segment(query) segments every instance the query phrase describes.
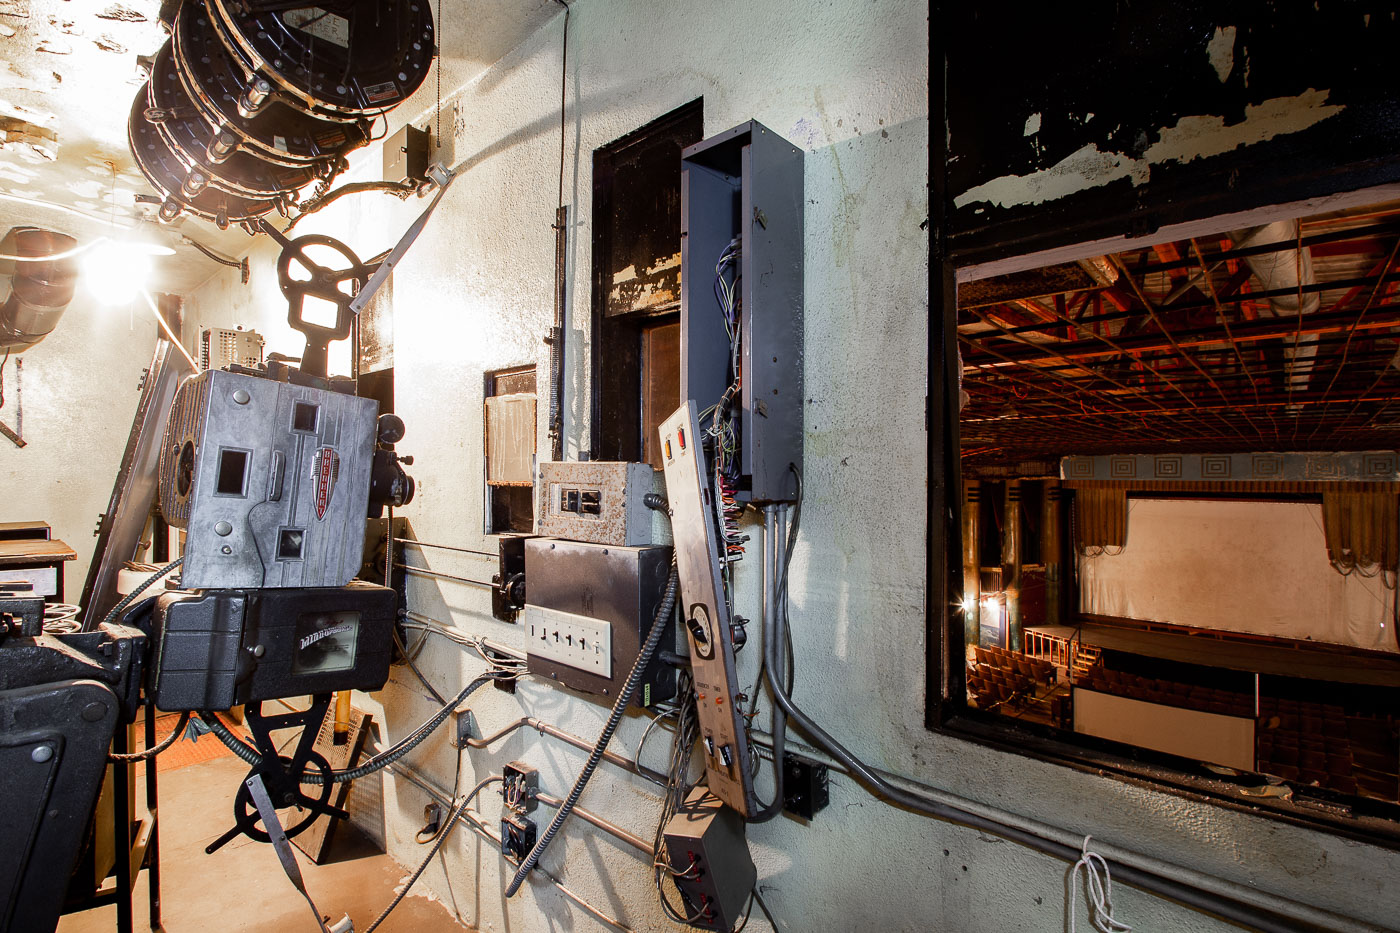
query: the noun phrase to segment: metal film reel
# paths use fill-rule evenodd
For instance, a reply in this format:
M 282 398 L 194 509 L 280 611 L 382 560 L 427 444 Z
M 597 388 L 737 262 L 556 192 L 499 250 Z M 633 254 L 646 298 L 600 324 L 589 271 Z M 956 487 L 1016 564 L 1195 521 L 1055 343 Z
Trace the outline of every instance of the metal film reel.
M 231 224 L 254 220 L 277 207 L 274 201 L 242 198 L 204 183 L 200 184 L 153 125 L 146 118 L 147 96 L 144 88 L 135 98 L 128 122 L 128 142 L 138 167 L 149 182 L 164 198 L 160 211 L 160 219 L 169 222 L 186 212 L 213 222 L 223 230 Z
M 239 111 L 254 114 L 273 98 L 273 86 L 282 90 L 296 107 L 314 115 L 340 114 L 350 118 L 386 112 L 412 94 L 427 77 L 435 50 L 435 30 L 427 0 L 323 0 L 319 5 L 294 9 L 257 11 L 255 5 L 235 0 L 206 0 L 217 33 L 231 55 L 246 60 L 264 81 L 253 78 Z
M 314 165 L 287 166 L 274 163 L 248 153 L 235 151 L 218 160 L 212 159 L 210 153 L 216 130 L 203 117 L 185 92 L 177 74 L 169 43 L 156 55 L 148 88 L 149 107 L 146 115 L 191 173 L 200 173 L 215 187 L 235 195 L 259 200 L 272 199 L 291 194 L 328 172 L 332 167 L 325 163 L 319 172 Z
M 292 165 L 336 159 L 369 141 L 369 122 L 362 118 L 349 122 L 332 122 L 295 109 L 277 99 L 249 118 L 239 113 L 238 103 L 249 83 L 249 71 L 244 63 L 234 61 L 215 33 L 206 11 L 197 3 L 183 6 L 174 24 L 173 47 L 176 69 L 186 92 L 215 129 L 219 152 L 210 151 L 213 157 L 239 148 L 273 162 Z

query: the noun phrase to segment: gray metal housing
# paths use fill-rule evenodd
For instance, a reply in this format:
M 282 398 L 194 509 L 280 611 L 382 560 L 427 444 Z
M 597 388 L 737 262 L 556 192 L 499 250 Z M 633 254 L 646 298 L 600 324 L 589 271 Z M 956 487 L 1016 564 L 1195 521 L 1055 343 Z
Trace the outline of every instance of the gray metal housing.
M 704 786 L 697 786 L 690 793 L 680 811 L 668 822 L 664 832 L 665 854 L 673 871 L 676 883 L 687 899 L 687 915 L 696 917 L 691 925 L 705 929 L 727 931 L 734 929 L 757 878 L 757 872 L 746 842 L 744 820 Z
M 528 670 L 581 692 L 613 698 L 625 683 L 653 621 L 668 579 L 672 548 L 664 546 L 644 547 L 610 546 L 545 538 L 530 538 L 525 543 L 528 615 L 532 606 L 604 621 L 611 625 L 611 678 L 605 677 L 530 653 L 530 642 L 526 639 Z M 632 705 L 648 707 L 676 696 L 677 676 L 674 668 L 659 658 L 661 651 L 675 652 L 680 647 L 672 618 L 661 622 L 674 630 L 662 638 L 658 653 L 646 670 Z
M 181 582 L 186 589 L 314 587 L 345 586 L 360 569 L 374 445 L 377 403 L 370 399 L 233 372 L 209 371 L 182 383 L 169 418 L 160 461 L 160 503 L 167 522 L 187 529 Z
M 670 523 L 664 515 L 645 506 L 643 497 L 650 492 L 665 493 L 660 473 L 647 464 L 611 461 L 546 461 L 539 464 L 537 503 L 539 514 L 536 530 L 539 535 L 594 543 L 633 546 L 666 545 L 671 543 Z M 583 503 L 578 502 L 579 495 L 586 497 Z M 591 497 L 592 508 L 586 498 Z
M 740 434 L 740 497 L 757 502 L 796 500 L 796 481 L 788 464 L 801 466 L 803 451 L 804 249 L 803 151 L 754 120 L 686 148 L 682 153 L 681 400 L 693 399 L 701 412 L 718 402 L 728 386 L 729 343 L 714 286 L 716 260 L 735 236 L 741 236 L 740 308 L 742 394 L 735 412 Z

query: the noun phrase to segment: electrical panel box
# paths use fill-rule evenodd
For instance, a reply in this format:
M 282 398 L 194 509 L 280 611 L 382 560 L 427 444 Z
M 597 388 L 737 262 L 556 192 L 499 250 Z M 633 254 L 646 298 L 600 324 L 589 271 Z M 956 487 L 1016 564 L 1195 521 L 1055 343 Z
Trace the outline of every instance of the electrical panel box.
M 265 340 L 257 331 L 225 328 L 206 328 L 201 331 L 200 352 L 200 371 L 225 369 L 233 364 L 255 369 L 263 363 Z
M 581 692 L 614 699 L 624 684 L 652 624 L 669 576 L 670 547 L 624 547 L 533 537 L 525 541 L 526 575 L 529 581 L 523 623 L 528 670 Z M 677 691 L 676 669 L 661 659 L 660 653 L 678 648 L 673 619 L 660 622 L 668 628 L 632 702 L 643 707 L 674 698 Z
M 685 149 L 682 154 L 681 398 L 694 400 L 703 416 L 714 405 L 732 418 L 736 463 L 733 492 L 739 500 L 758 502 L 795 501 L 798 488 L 789 464 L 801 465 L 803 452 L 804 214 L 803 153 L 799 148 L 753 120 Z
M 601 544 L 636 546 L 671 544 L 670 526 L 665 516 L 645 506 L 643 498 L 647 493 L 662 491 L 661 475 L 648 464 L 640 463 L 593 461 L 547 461 L 539 465 L 538 521 L 536 529 L 540 535 Z
M 410 125 L 405 125 L 383 143 L 384 181 L 403 184 L 417 184 L 426 180 L 429 163 L 430 133 L 425 130 L 420 130 Z
M 702 785 L 693 789 L 680 809 L 664 829 L 665 854 L 677 887 L 683 896 L 686 915 L 695 918 L 690 925 L 710 930 L 727 931 L 735 928 L 758 876 L 745 839 L 745 824 L 738 814 Z
M 756 806 L 750 764 L 750 752 L 741 707 L 743 697 L 737 680 L 733 631 L 718 558 L 718 530 L 713 495 L 707 481 L 706 459 L 698 439 L 696 402 L 689 400 L 658 427 L 673 523 L 683 623 L 687 632 L 708 783 L 714 794 L 746 818 Z

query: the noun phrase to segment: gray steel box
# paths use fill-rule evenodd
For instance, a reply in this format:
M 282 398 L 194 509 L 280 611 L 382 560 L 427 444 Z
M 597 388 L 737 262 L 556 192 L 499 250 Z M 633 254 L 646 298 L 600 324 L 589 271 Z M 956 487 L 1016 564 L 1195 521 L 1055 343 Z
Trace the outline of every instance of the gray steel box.
M 664 832 L 665 852 L 678 888 L 686 898 L 686 916 L 695 916 L 692 926 L 719 931 L 733 930 L 758 876 L 746 842 L 744 820 L 702 785 L 691 791 L 680 811 L 668 822 Z
M 538 483 L 539 520 L 536 529 L 539 535 L 603 544 L 642 546 L 671 544 L 670 523 L 664 515 L 645 506 L 642 498 L 649 492 L 665 492 L 661 475 L 648 464 L 613 461 L 547 461 L 539 464 Z M 590 505 L 579 497 L 595 496 Z
M 525 543 L 526 580 L 527 662 L 529 670 L 581 692 L 614 698 L 624 684 L 653 621 L 669 575 L 672 549 L 665 546 L 643 547 L 608 546 L 546 538 L 529 538 Z M 528 623 L 532 607 L 604 621 L 611 625 L 611 677 L 606 677 L 531 653 Z M 677 677 L 675 668 L 659 659 L 661 651 L 676 652 L 680 646 L 673 617 L 660 623 L 668 627 L 634 697 L 633 706 L 649 706 L 675 697 Z
M 802 150 L 754 120 L 686 148 L 682 153 L 681 400 L 694 400 L 701 412 L 720 401 L 728 385 L 729 342 L 715 289 L 715 265 L 721 253 L 735 236 L 741 236 L 739 303 L 742 383 L 735 413 L 740 435 L 740 498 L 757 502 L 796 500 L 796 481 L 788 464 L 801 466 L 803 453 L 804 291 L 804 186 Z
M 345 586 L 360 570 L 378 403 L 370 399 L 233 372 L 209 371 L 184 381 L 176 395 L 167 424 L 160 460 L 160 503 L 165 519 L 173 526 L 187 529 L 181 583 L 186 589 L 316 587 Z

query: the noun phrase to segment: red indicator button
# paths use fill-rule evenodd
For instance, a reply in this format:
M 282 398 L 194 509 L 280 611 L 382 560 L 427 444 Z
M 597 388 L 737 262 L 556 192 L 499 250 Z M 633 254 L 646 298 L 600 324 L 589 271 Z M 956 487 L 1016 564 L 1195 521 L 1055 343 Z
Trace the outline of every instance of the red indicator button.
M 683 451 L 686 447 L 686 442 L 683 428 L 678 428 L 678 436 L 679 446 Z

